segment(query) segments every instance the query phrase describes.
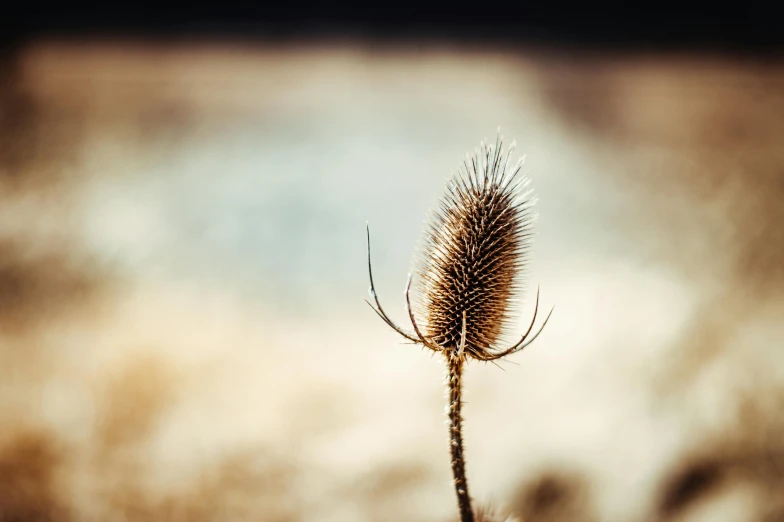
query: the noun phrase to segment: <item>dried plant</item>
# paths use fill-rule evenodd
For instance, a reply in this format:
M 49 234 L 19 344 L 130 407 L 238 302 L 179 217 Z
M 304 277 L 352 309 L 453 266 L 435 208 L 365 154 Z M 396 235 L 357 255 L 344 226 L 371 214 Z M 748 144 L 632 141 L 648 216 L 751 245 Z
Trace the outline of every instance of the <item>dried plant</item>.
M 415 306 L 411 305 L 410 293 L 412 278 L 410 273 L 405 289 L 406 305 L 413 332 L 397 326 L 383 310 L 375 290 L 372 274 L 369 226 L 367 232 L 370 293 L 376 304 L 368 303 L 386 324 L 408 340 L 444 355 L 447 363 L 447 382 L 449 394 L 450 445 L 455 488 L 462 522 L 473 522 L 475 518 L 466 480 L 462 435 L 461 396 L 463 366 L 468 359 L 491 362 L 521 350 L 536 339 L 549 319 L 549 314 L 539 330 L 531 337 L 538 310 L 539 292 L 531 325 L 517 342 L 506 348 L 497 348 L 510 326 L 515 309 L 515 297 L 521 290 L 522 278 L 531 244 L 535 200 L 528 188 L 529 180 L 525 175 L 520 175 L 523 157 L 510 168 L 509 162 L 514 143 L 504 155 L 500 135 L 494 145 L 483 141 L 474 156 L 467 155 L 464 163 L 449 183 L 444 197 L 428 221 L 414 270 L 417 292 Z M 417 317 L 426 319 L 421 327 Z

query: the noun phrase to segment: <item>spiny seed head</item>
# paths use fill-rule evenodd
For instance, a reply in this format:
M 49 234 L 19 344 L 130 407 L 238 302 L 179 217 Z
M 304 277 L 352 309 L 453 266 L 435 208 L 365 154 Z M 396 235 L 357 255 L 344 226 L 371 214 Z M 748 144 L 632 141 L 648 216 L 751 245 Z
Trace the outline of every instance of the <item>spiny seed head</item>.
M 461 341 L 465 316 L 465 355 L 483 359 L 498 353 L 498 345 L 510 326 L 515 309 L 515 297 L 521 289 L 522 277 L 531 243 L 535 201 L 527 187 L 529 180 L 521 171 L 523 158 L 510 166 L 509 162 L 514 144 L 504 153 L 500 136 L 493 145 L 483 142 L 473 156 L 468 156 L 456 174 L 448 183 L 445 194 L 427 222 L 415 263 L 414 278 L 416 282 L 415 305 L 416 315 L 427 320 L 423 333 L 428 341 L 444 350 L 458 352 Z

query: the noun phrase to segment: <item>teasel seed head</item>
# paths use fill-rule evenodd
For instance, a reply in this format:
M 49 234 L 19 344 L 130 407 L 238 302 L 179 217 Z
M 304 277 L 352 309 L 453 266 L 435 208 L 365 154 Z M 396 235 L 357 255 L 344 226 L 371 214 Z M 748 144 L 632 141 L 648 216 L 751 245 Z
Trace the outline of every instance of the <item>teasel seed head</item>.
M 529 178 L 521 173 L 523 158 L 510 167 L 509 163 L 514 144 L 503 154 L 500 136 L 495 145 L 484 142 L 474 157 L 467 157 L 457 174 L 449 181 L 445 194 L 427 222 L 414 272 L 416 281 L 415 304 L 416 315 L 426 319 L 425 338 L 432 344 L 446 350 L 458 350 L 463 342 L 466 356 L 486 360 L 498 353 L 496 347 L 509 327 L 515 310 L 515 298 L 519 293 L 533 234 L 535 200 L 529 187 Z
M 399 327 L 384 313 L 375 292 L 370 265 L 370 246 L 368 230 L 368 257 L 371 285 L 370 292 L 376 303 L 375 310 L 389 326 L 408 339 L 436 351 L 484 361 L 492 361 L 520 350 L 535 340 L 549 320 L 549 314 L 536 334 L 529 338 L 538 312 L 538 290 L 533 318 L 523 337 L 506 349 L 499 347 L 512 325 L 523 283 L 533 237 L 535 199 L 529 186 L 530 180 L 521 170 L 524 158 L 510 164 L 514 143 L 504 152 L 500 134 L 494 144 L 483 141 L 473 156 L 468 155 L 459 170 L 448 183 L 445 194 L 427 222 L 414 264 L 413 277 L 416 281 L 415 306 L 411 305 L 410 291 L 412 278 L 410 274 L 405 294 L 413 332 Z

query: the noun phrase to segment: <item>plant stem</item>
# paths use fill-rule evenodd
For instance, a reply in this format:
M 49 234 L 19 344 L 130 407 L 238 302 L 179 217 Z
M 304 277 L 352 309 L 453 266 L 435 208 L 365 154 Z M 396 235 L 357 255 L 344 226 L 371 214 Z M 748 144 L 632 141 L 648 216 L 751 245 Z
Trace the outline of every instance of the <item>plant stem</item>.
M 451 463 L 461 522 L 474 522 L 474 516 L 471 506 L 465 470 L 465 464 L 463 452 L 461 407 L 462 375 L 463 365 L 465 360 L 462 354 L 450 353 L 446 355 L 448 368 L 447 381 L 449 389 L 449 408 Z

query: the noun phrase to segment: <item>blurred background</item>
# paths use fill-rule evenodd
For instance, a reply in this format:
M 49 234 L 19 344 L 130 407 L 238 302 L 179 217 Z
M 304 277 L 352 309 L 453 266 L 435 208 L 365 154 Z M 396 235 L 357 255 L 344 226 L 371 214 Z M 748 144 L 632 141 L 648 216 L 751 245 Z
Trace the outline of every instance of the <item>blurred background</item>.
M 456 520 L 446 435 L 442 360 L 403 342 L 366 307 L 365 221 L 372 225 L 376 287 L 388 312 L 405 323 L 402 291 L 424 219 L 463 157 L 500 128 L 507 142 L 515 141 L 539 197 L 539 223 L 519 329 L 528 324 L 536 284 L 553 318 L 537 342 L 500 365 L 468 365 L 465 430 L 468 476 L 475 502 L 503 507 L 524 522 L 784 521 L 784 72 L 779 24 L 771 11 L 749 3 L 711 9 L 582 11 L 557 6 L 428 8 L 297 5 L 176 9 L 142 4 L 94 7 L 16 5 L 4 14 L 0 51 L 0 521 L 422 521 Z

